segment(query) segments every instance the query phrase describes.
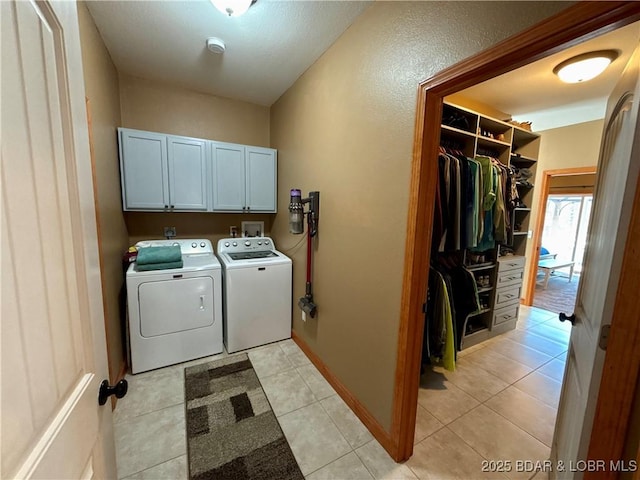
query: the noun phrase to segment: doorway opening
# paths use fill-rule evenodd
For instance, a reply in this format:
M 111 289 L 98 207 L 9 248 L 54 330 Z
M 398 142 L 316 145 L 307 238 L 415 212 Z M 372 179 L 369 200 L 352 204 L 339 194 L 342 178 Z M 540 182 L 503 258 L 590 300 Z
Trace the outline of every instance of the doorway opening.
M 433 217 L 433 201 L 435 197 L 437 164 L 432 160 L 437 157 L 439 130 L 433 119 L 441 117 L 443 97 L 541 58 L 568 46 L 577 44 L 586 37 L 592 37 L 640 19 L 640 9 L 630 4 L 603 5 L 591 4 L 586 8 L 579 4 L 539 25 L 467 62 L 463 62 L 422 83 L 419 91 L 418 114 L 416 121 L 416 145 L 412 175 L 412 185 L 407 242 L 406 265 L 404 281 L 405 293 L 401 316 L 394 408 L 393 431 L 397 446 L 394 458 L 399 461 L 407 459 L 412 452 L 423 327 L 420 321 L 427 281 L 426 274 L 429 264 L 429 253 L 423 246 L 429 243 Z

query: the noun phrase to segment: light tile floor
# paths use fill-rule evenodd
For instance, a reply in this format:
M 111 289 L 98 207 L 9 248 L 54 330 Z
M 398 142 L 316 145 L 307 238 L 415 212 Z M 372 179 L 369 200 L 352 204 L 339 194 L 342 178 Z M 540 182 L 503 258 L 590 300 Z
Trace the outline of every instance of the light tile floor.
M 548 458 L 552 438 L 568 340 L 568 328 L 557 320 L 556 314 L 535 308 L 522 307 L 518 328 L 460 353 L 456 372 L 450 373 L 436 366 L 423 376 L 419 393 L 414 454 L 404 465 L 393 461 L 292 340 L 288 340 L 250 350 L 248 354 L 303 473 L 308 480 L 494 478 L 531 478 L 533 473 L 506 472 L 482 472 L 483 461 L 542 460 Z M 228 356 L 223 354 L 128 377 L 129 393 L 119 401 L 114 416 L 118 478 L 123 479 L 187 479 L 187 469 L 184 409 L 183 377 L 184 367 Z

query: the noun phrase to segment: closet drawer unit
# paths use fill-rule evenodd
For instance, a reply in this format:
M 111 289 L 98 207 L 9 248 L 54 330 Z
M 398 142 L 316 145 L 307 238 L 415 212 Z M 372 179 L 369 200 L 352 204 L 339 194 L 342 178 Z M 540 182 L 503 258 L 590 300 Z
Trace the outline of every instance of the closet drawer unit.
M 524 269 L 520 268 L 521 269 L 508 270 L 505 272 L 499 272 L 497 276 L 496 287 L 498 288 L 506 286 L 517 285 L 521 284 L 523 277 Z
M 518 318 L 520 304 L 515 304 L 498 310 L 494 310 L 493 314 L 492 325 L 494 326 L 499 325 L 504 323 Z
M 498 272 L 504 272 L 512 270 L 524 268 L 525 262 L 525 256 L 505 256 L 507 257 L 502 257 L 498 259 Z
M 521 285 L 516 285 L 518 286 L 501 288 L 496 290 L 496 295 L 495 300 L 494 309 L 498 309 L 510 305 L 514 303 L 518 304 L 520 300 L 521 289 Z

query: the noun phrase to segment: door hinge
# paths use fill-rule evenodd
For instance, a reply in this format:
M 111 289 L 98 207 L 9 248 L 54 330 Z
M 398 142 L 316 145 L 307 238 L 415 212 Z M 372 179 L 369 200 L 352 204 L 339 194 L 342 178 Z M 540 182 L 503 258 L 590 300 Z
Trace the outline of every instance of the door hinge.
M 599 340 L 599 346 L 602 350 L 606 350 L 607 348 L 611 325 L 610 324 L 606 324 L 601 326 Z

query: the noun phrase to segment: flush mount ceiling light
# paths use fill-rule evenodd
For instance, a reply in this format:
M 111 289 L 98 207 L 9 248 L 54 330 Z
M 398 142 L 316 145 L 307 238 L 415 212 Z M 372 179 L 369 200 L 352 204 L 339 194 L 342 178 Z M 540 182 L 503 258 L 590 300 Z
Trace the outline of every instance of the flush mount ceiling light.
M 579 55 L 562 62 L 554 68 L 553 72 L 565 83 L 577 83 L 590 80 L 598 76 L 607 68 L 610 63 L 618 57 L 619 53 L 614 50 L 604 50 L 591 52 Z
M 230 16 L 238 17 L 245 13 L 257 0 L 210 0 L 213 5 L 220 11 Z

